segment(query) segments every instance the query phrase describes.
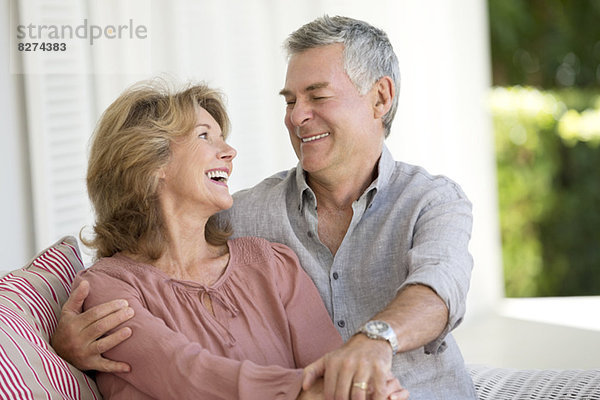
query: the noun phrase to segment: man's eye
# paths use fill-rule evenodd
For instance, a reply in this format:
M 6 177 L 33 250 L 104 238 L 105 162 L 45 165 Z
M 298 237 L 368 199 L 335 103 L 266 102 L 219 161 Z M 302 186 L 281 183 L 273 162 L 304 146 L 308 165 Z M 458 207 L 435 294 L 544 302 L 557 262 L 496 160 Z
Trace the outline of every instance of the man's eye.
M 293 100 L 289 100 L 291 101 L 286 101 L 286 103 L 288 106 L 296 104 L 295 103 L 295 101 Z

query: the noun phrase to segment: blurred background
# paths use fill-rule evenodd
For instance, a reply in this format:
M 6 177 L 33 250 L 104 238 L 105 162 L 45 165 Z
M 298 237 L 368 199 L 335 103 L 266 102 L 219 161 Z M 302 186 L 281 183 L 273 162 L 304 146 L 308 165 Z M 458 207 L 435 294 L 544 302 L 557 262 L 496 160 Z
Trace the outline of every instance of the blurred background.
M 284 101 L 277 94 L 284 84 L 286 61 L 280 45 L 290 32 L 322 14 L 344 15 L 368 21 L 386 31 L 399 57 L 402 79 L 398 112 L 387 145 L 398 160 L 421 165 L 434 174 L 444 174 L 459 182 L 473 203 L 475 219 L 471 247 L 475 262 L 466 320 L 455 332 L 467 362 L 519 368 L 600 368 L 600 207 L 600 24 L 600 2 L 593 0 L 371 0 L 309 0 L 302 2 L 267 0 L 0 0 L 0 98 L 2 130 L 0 137 L 0 224 L 0 273 L 20 267 L 35 254 L 64 235 L 75 235 L 94 222 L 84 184 L 89 137 L 100 114 L 124 88 L 142 79 L 160 76 L 174 82 L 203 81 L 225 92 L 233 126 L 230 142 L 239 151 L 230 185 L 232 191 L 245 188 L 278 171 L 294 167 L 297 162 L 283 125 Z M 33 43 L 51 43 L 52 50 L 31 49 Z

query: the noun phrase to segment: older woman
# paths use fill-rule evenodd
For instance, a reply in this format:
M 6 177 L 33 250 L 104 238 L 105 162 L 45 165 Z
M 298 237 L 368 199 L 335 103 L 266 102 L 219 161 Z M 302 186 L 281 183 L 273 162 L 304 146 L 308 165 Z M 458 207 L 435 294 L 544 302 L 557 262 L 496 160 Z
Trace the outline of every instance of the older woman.
M 125 324 L 132 329 L 133 337 L 106 353 L 107 357 L 128 362 L 132 372 L 116 374 L 99 373 L 96 380 L 105 398 L 213 399 L 296 399 L 301 389 L 302 368 L 342 343 L 311 281 L 299 266 L 295 254 L 287 247 L 256 238 L 228 240 L 229 232 L 217 226 L 209 217 L 233 204 L 227 185 L 236 151 L 225 142 L 230 123 L 218 93 L 205 86 L 192 86 L 175 94 L 150 82 L 128 89 L 106 110 L 94 134 L 87 179 L 88 192 L 96 213 L 93 239 L 85 242 L 97 251 L 98 261 L 78 278 L 89 281 L 91 290 L 84 305 L 86 309 L 115 298 L 125 298 L 136 315 Z

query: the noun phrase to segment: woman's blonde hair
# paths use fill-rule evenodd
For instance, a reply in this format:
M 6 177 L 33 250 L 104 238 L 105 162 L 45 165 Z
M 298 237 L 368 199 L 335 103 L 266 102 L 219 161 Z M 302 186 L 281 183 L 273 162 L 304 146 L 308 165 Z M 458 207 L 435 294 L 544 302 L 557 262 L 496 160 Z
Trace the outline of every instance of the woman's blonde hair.
M 123 92 L 104 112 L 93 134 L 87 173 L 87 184 L 88 194 L 96 214 L 93 238 L 89 240 L 82 238 L 83 243 L 96 250 L 96 258 L 108 257 L 122 250 L 146 256 L 153 260 L 158 259 L 163 253 L 166 242 L 163 217 L 158 200 L 159 177 L 158 172 L 170 159 L 172 141 L 190 133 L 196 124 L 196 110 L 198 106 L 202 107 L 216 120 L 226 138 L 229 132 L 230 122 L 225 109 L 221 93 L 203 84 L 193 85 L 179 91 L 171 90 L 165 82 L 153 80 L 138 83 Z M 205 230 L 206 241 L 214 245 L 223 245 L 231 234 L 230 227 L 219 227 L 214 217 L 208 220 Z

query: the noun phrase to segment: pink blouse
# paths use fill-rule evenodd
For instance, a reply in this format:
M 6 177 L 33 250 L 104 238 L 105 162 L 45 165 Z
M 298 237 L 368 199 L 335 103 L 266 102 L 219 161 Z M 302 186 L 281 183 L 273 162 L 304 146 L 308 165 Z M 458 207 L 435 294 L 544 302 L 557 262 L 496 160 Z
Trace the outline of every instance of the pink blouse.
M 131 327 L 133 333 L 129 339 L 104 354 L 108 358 L 130 363 L 132 372 L 119 374 L 97 373 L 97 383 L 105 399 L 295 399 L 300 392 L 302 369 L 325 353 L 340 346 L 342 341 L 329 316 L 313 283 L 302 269 L 294 252 L 285 245 L 273 243 L 257 238 L 240 238 L 229 241 L 230 261 L 223 275 L 210 287 L 190 281 L 175 280 L 153 266 L 136 262 L 120 254 L 99 260 L 94 266 L 80 273 L 76 285 L 82 278 L 90 282 L 91 291 L 84 305 L 85 309 L 118 298 L 124 298 L 135 311 L 135 316 L 123 325 Z M 209 312 L 202 303 L 207 297 L 211 299 L 214 315 Z

